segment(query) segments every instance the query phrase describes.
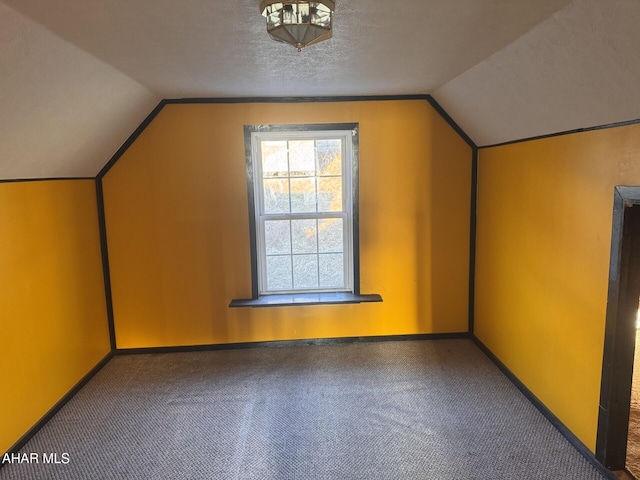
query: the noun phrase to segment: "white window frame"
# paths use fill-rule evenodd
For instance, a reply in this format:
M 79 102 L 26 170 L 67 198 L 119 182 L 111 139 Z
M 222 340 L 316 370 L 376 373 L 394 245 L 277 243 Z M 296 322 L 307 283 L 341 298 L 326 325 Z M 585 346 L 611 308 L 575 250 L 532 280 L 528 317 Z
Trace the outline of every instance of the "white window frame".
M 354 212 L 354 192 L 353 183 L 354 149 L 352 137 L 357 134 L 354 129 L 329 129 L 325 130 L 305 129 L 295 129 L 287 130 L 283 125 L 282 129 L 251 132 L 251 150 L 254 203 L 255 241 L 257 276 L 257 295 L 339 292 L 356 292 L 355 279 L 357 275 L 354 271 Z M 342 149 L 342 212 L 332 212 L 269 214 L 264 214 L 264 204 L 261 147 L 261 142 L 267 140 L 311 140 L 340 138 Z M 265 235 L 264 226 L 266 220 L 313 219 L 323 219 L 326 218 L 343 218 L 343 273 L 344 285 L 339 288 L 330 288 L 322 287 L 301 289 L 271 290 L 267 289 Z

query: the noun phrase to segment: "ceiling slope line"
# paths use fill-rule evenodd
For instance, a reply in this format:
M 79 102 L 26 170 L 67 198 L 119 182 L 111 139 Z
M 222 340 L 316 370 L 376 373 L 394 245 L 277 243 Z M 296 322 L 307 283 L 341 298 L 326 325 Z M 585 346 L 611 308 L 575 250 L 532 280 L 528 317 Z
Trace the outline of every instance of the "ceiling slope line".
M 538 140 L 562 136 L 599 130 L 602 130 L 640 124 L 640 118 L 636 119 L 599 125 L 568 130 L 565 131 L 552 133 L 535 136 L 493 144 L 479 146 L 478 149 L 485 149 L 504 146 Z
M 96 180 L 101 180 L 104 176 L 136 140 L 159 113 L 167 102 L 165 100 L 161 100 L 158 104 L 141 123 L 120 147 L 95 177 Z
M 453 119 L 435 99 L 432 95 L 427 95 L 425 99 L 430 103 L 430 104 L 440 115 L 458 134 L 467 144 L 470 147 L 475 151 L 478 147 L 473 141 L 466 133 Z

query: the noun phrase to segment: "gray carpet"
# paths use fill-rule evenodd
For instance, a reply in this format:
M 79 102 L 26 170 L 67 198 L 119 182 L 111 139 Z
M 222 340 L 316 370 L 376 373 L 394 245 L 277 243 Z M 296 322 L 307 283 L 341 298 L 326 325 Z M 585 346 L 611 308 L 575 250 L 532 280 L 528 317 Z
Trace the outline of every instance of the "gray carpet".
M 630 405 L 629 426 L 627 444 L 626 467 L 630 473 L 634 475 L 636 478 L 640 478 L 640 347 L 640 328 L 636 332 L 636 347 L 634 359 L 634 364 L 632 384 L 632 391 Z
M 208 352 L 115 356 L 21 451 L 40 454 L 40 463 L 6 465 L 0 472 L 0 479 L 252 479 L 459 479 L 604 479 L 521 394 L 469 339 L 370 343 L 330 346 L 290 347 Z M 68 464 L 42 464 L 42 453 L 69 453 Z

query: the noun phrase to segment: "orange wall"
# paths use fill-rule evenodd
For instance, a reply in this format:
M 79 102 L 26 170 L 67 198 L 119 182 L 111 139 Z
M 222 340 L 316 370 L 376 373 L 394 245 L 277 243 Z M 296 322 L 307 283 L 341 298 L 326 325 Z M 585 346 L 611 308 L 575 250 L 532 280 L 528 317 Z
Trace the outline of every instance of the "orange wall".
M 91 180 L 47 181 L 11 183 L 0 183 L 0 322 L 3 342 L 0 351 L 0 364 L 2 368 L 2 394 L 0 398 L 0 452 L 5 452 L 110 351 L 105 304 L 97 218 L 95 182 Z
M 481 150 L 479 156 L 478 211 L 475 307 L 475 332 L 478 338 L 566 425 L 591 449 L 595 450 L 607 296 L 614 185 L 640 185 L 640 124 L 568 135 Z
M 455 332 L 467 331 L 469 226 L 471 150 L 425 100 L 399 101 L 273 104 L 201 104 L 167 105 L 103 179 L 117 348 L 166 346 L 351 336 Z M 251 297 L 250 257 L 243 124 L 339 123 L 360 122 L 360 226 L 361 292 L 382 294 L 384 303 L 356 305 L 228 309 L 230 299 Z

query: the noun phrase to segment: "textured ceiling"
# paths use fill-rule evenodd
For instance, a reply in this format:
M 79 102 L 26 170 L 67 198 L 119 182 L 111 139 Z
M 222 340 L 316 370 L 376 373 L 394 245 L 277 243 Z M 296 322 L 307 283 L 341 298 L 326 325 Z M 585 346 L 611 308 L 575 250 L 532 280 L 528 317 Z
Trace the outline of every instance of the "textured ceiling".
M 0 178 L 20 178 L 95 175 L 161 98 L 380 95 L 431 93 L 479 146 L 611 122 L 640 118 L 640 11 L 639 0 L 450 0 L 406 0 L 400 3 L 383 0 L 337 0 L 334 38 L 297 53 L 294 48 L 268 39 L 256 0 L 217 1 L 207 0 L 0 0 Z
M 55 0 L 3 0 L 9 5 L 44 25 L 60 36 L 118 69 L 163 97 L 276 96 L 306 96 L 426 93 L 450 80 L 508 44 L 565 4 L 569 0 L 483 0 L 405 0 L 401 2 L 382 0 L 337 0 L 334 38 L 298 53 L 293 47 L 271 41 L 265 33 L 265 22 L 259 11 L 259 0 L 214 1 L 210 0 L 115 0 L 105 1 Z
M 434 97 L 478 145 L 489 145 L 525 138 L 631 120 L 640 119 L 640 0 L 579 0 L 561 10 L 503 49 L 433 92 Z

